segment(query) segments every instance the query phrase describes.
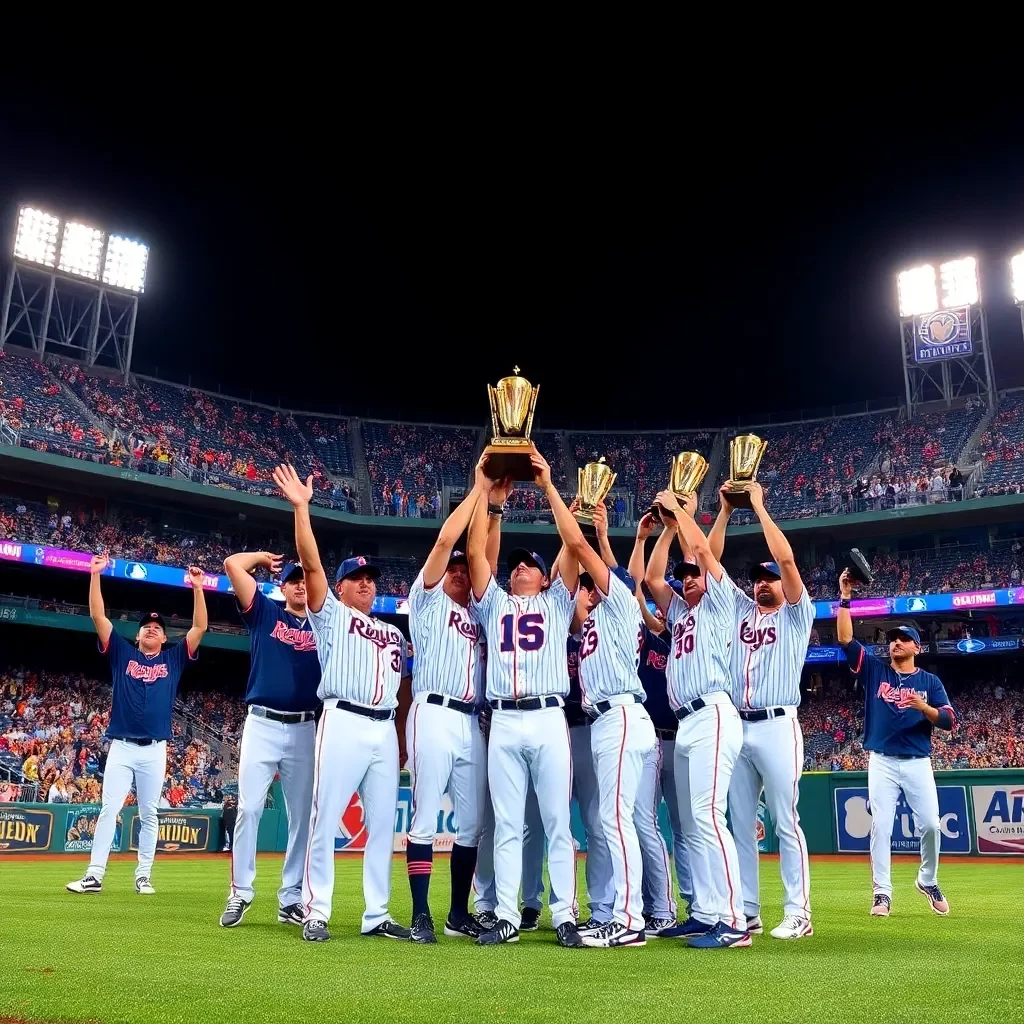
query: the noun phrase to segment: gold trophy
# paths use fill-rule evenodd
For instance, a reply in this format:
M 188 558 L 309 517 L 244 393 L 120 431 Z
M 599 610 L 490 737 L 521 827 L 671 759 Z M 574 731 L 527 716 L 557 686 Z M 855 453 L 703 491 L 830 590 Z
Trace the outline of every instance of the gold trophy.
M 537 450 L 530 438 L 539 386 L 532 386 L 529 381 L 519 375 L 519 366 L 514 366 L 514 376 L 502 378 L 495 387 L 487 386 L 492 419 L 493 434 L 491 442 L 484 450 L 487 460 L 485 466 L 488 477 L 494 481 L 508 477 L 517 481 L 534 481 L 534 473 L 530 458 Z
M 680 453 L 673 458 L 670 475 L 670 488 L 677 497 L 681 499 L 683 495 L 696 492 L 700 486 L 708 469 L 708 463 L 699 453 L 690 451 Z M 663 509 L 654 501 L 648 512 L 657 518 L 663 511 L 667 518 L 675 518 L 674 513 Z
M 578 496 L 579 508 L 575 515 L 578 522 L 589 525 L 593 524 L 595 508 L 608 496 L 617 476 L 602 456 L 598 461 L 589 463 L 584 468 L 578 468 Z
M 752 433 L 733 437 L 730 446 L 730 476 L 725 485 L 727 501 L 735 508 L 752 508 L 749 493 L 749 484 L 755 480 L 759 466 L 768 443 Z

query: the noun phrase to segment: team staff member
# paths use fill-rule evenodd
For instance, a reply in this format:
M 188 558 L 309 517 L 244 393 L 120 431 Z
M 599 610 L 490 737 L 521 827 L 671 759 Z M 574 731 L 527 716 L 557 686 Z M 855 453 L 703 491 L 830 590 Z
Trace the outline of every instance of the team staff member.
M 166 772 L 166 742 L 172 737 L 171 714 L 181 675 L 188 661 L 197 659 L 197 650 L 208 625 L 202 570 L 194 566 L 187 567 L 188 581 L 193 590 L 193 622 L 184 639 L 167 651 L 162 650 L 167 638 L 162 616 L 152 611 L 141 618 L 135 648 L 116 631 L 106 614 L 99 578 L 110 562 L 106 554 L 92 556 L 90 567 L 89 608 L 101 652 L 106 654 L 111 667 L 112 683 L 111 710 L 106 734 L 110 741 L 102 788 L 102 806 L 96 827 L 88 870 L 83 878 L 65 886 L 69 891 L 80 894 L 100 892 L 119 814 L 134 782 L 140 821 L 138 864 L 135 876 L 136 893 L 154 895 L 151 876 L 158 836 L 157 808 Z
M 232 849 L 231 890 L 220 926 L 234 927 L 240 924 L 254 897 L 257 835 L 268 791 L 276 774 L 280 775 L 288 823 L 288 838 L 278 898 L 278 921 L 301 926 L 303 919 L 301 900 L 303 865 L 307 843 L 313 784 L 314 723 L 320 672 L 315 636 L 307 618 L 304 571 L 299 563 L 282 564 L 282 556 L 266 552 L 239 552 L 224 560 L 224 571 L 231 582 L 243 621 L 249 628 L 251 665 L 245 697 L 248 711 L 241 738 L 238 777 L 238 801 Z M 252 574 L 261 566 L 279 577 L 279 585 L 285 599 L 283 606 L 263 595 Z
M 797 804 L 804 757 L 802 732 L 796 714 L 801 698 L 799 684 L 814 616 L 813 605 L 803 584 L 788 539 L 767 514 L 761 484 L 749 484 L 750 500 L 773 560 L 753 567 L 754 601 L 733 584 L 735 607 L 731 662 L 733 699 L 743 722 L 743 747 L 735 768 L 728 797 L 742 879 L 745 911 L 751 933 L 761 933 L 756 825 L 758 800 L 762 787 L 779 839 L 780 863 L 785 901 L 783 921 L 770 933 L 777 939 L 797 939 L 812 935 L 809 867 L 806 842 L 800 825 Z M 712 554 L 720 561 L 732 507 L 723 486 L 720 513 L 708 537 Z
M 931 735 L 933 728 L 952 730 L 957 719 L 940 678 L 916 666 L 915 659 L 920 650 L 920 635 L 913 626 L 902 625 L 888 631 L 890 662 L 888 666 L 854 639 L 851 614 L 852 580 L 846 569 L 840 577 L 840 606 L 837 613 L 837 639 L 844 648 L 851 671 L 859 678 L 865 690 L 864 749 L 869 752 L 868 775 L 869 802 L 872 819 L 870 845 L 873 893 L 872 916 L 889 916 L 891 904 L 891 837 L 899 792 L 904 793 L 921 836 L 921 864 L 915 885 L 938 915 L 948 915 L 950 907 L 938 885 L 937 876 L 941 835 L 938 797 L 931 760 Z
M 282 465 L 273 470 L 274 483 L 294 508 L 297 552 L 304 570 L 308 617 L 316 637 L 322 676 L 317 696 L 324 702 L 316 737 L 313 799 L 303 879 L 304 941 L 327 941 L 334 885 L 335 838 L 339 817 L 355 790 L 362 800 L 368 836 L 363 859 L 363 888 L 365 904 L 360 933 L 394 939 L 409 939 L 410 931 L 392 920 L 387 909 L 390 893 L 395 810 L 399 777 L 399 748 L 395 722 L 399 688 L 406 676 L 407 644 L 399 629 L 371 616 L 379 571 L 360 556 L 343 560 L 336 574 L 337 595 L 330 593 L 310 521 L 308 506 L 313 494 L 311 475 L 304 483 L 291 466 Z

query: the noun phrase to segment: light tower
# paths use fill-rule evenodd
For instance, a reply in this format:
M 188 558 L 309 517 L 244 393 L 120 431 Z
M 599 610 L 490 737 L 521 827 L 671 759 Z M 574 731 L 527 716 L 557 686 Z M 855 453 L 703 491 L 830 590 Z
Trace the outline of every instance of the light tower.
M 25 205 L 19 208 L 13 250 L 13 260 L 0 307 L 0 350 L 13 337 L 26 341 L 41 361 L 47 349 L 83 360 L 88 365 L 102 364 L 114 366 L 127 378 L 131 362 L 139 295 L 144 292 L 149 252 L 148 246 L 123 236 L 106 232 L 96 226 Z
M 942 400 L 948 407 L 954 400 L 972 395 L 982 398 L 990 410 L 994 407 L 996 393 L 985 312 L 980 298 L 976 258 L 967 257 L 940 263 L 938 274 L 930 263 L 898 274 L 898 288 L 902 354 L 908 415 L 913 415 L 919 405 Z

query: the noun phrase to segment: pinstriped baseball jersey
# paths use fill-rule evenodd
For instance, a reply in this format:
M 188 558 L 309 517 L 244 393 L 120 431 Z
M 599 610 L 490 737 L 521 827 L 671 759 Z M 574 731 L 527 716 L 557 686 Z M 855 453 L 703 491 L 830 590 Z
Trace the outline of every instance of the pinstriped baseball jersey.
M 475 701 L 482 690 L 486 663 L 486 648 L 483 631 L 475 611 L 458 604 L 444 592 L 443 579 L 430 588 L 425 587 L 422 569 L 409 592 L 409 626 L 416 653 L 413 668 L 413 693 L 434 692 L 471 702 Z
M 575 594 L 568 591 L 560 578 L 556 579 L 547 590 L 530 597 L 516 597 L 501 589 L 493 576 L 479 601 L 473 593 L 472 604 L 477 612 L 487 640 L 486 679 L 486 695 L 488 699 L 510 699 L 546 695 L 567 695 L 569 688 L 566 649 L 566 640 L 574 608 Z
M 731 637 L 732 692 L 734 704 L 740 709 L 760 709 L 781 706 L 799 706 L 801 699 L 799 685 L 814 617 L 814 607 L 805 587 L 795 605 L 785 601 L 776 612 L 761 614 L 755 602 L 733 583 L 735 616 Z
M 398 628 L 347 606 L 328 590 L 324 605 L 318 613 L 308 608 L 308 619 L 317 639 L 317 649 L 321 667 L 321 681 L 316 694 L 320 700 L 341 699 L 362 705 L 384 709 L 396 709 L 398 688 L 405 671 L 407 652 L 406 640 Z
M 706 574 L 707 591 L 692 609 L 679 595 L 674 595 L 665 613 L 666 622 L 672 631 L 666 672 L 668 699 L 673 710 L 702 696 L 718 691 L 730 693 L 729 640 L 733 624 L 734 606 L 732 581 L 723 570 L 721 581 L 716 581 L 710 573 Z
M 609 591 L 584 621 L 579 656 L 579 674 L 584 707 L 620 694 L 634 693 L 643 697 L 644 691 L 637 673 L 644 630 L 642 616 L 635 596 L 621 580 L 609 572 Z

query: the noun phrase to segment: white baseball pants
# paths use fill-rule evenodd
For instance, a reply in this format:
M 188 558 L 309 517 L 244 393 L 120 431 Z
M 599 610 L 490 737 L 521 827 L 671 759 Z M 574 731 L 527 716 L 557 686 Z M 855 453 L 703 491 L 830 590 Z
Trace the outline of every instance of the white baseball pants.
M 278 897 L 279 906 L 284 907 L 299 903 L 302 898 L 303 865 L 308 841 L 314 771 L 315 725 L 313 721 L 285 724 L 249 713 L 245 721 L 241 742 L 238 778 L 238 803 L 231 862 L 231 894 L 252 902 L 255 892 L 257 835 L 268 791 L 276 774 L 280 774 L 288 823 L 288 839 Z
M 544 832 L 535 790 L 531 780 L 528 789 L 525 811 L 522 863 L 522 903 L 524 908 L 542 909 L 544 892 L 543 867 L 545 848 Z M 474 912 L 496 911 L 497 899 L 494 872 L 494 809 L 488 792 L 485 799 L 482 832 L 478 848 L 477 863 L 473 883 Z
M 675 763 L 674 759 L 675 739 L 660 739 L 662 749 L 659 796 L 657 800 L 664 799 L 666 806 L 673 839 L 672 853 L 676 871 L 676 880 L 680 896 L 689 901 L 692 897 L 692 882 L 688 851 L 682 829 L 675 779 Z
M 921 859 L 918 881 L 923 886 L 936 885 L 941 835 L 938 796 L 930 757 L 899 759 L 871 751 L 868 766 L 869 807 L 872 818 L 870 838 L 870 851 L 873 891 L 891 896 L 891 839 L 898 796 L 902 790 L 914 816 L 916 830 L 920 833 Z
M 102 805 L 93 840 L 90 865 L 86 873 L 102 881 L 116 830 L 116 821 L 134 782 L 140 820 L 138 860 L 135 878 L 150 877 L 154 863 L 158 833 L 158 804 L 166 772 L 166 740 L 140 746 L 121 739 L 113 739 L 110 744 L 103 780 L 101 800 Z
M 675 920 L 677 911 L 668 852 L 658 819 L 658 812 L 661 799 L 661 781 L 664 751 L 663 742 L 656 737 L 654 746 L 645 757 L 634 809 L 634 822 L 641 850 L 643 911 L 654 918 Z M 673 818 L 678 821 L 678 808 Z
M 312 805 L 303 879 L 304 920 L 330 921 L 335 873 L 335 840 L 340 819 L 354 791 L 359 793 L 368 835 L 363 855 L 363 887 L 365 906 L 360 930 L 367 933 L 387 919 L 399 776 L 397 731 L 394 720 L 375 721 L 346 710 L 325 707 L 317 731 Z
M 784 913 L 809 919 L 811 912 L 809 896 L 810 882 L 807 848 L 798 815 L 799 781 L 802 774 L 804 752 L 802 731 L 794 707 L 786 707 L 784 716 L 757 722 L 742 722 L 743 736 L 742 750 L 735 766 L 729 792 L 729 804 L 743 887 L 744 910 L 747 916 L 756 916 L 760 913 L 758 859 L 756 832 L 758 799 L 763 785 L 767 807 L 774 822 L 779 843 L 780 865 L 785 900 Z
M 642 883 L 643 872 L 640 845 L 634 822 L 637 795 L 646 761 L 657 746 L 653 725 L 645 708 L 640 704 L 631 702 L 614 706 L 595 720 L 591 726 L 591 743 L 600 796 L 601 820 L 611 859 L 615 885 L 614 920 L 633 931 L 644 929 Z
M 742 723 L 728 693 L 711 693 L 703 698 L 707 706 L 680 720 L 675 745 L 675 778 L 682 827 L 688 850 L 693 889 L 691 916 L 706 924 L 722 922 L 739 931 L 747 930 L 742 903 L 741 871 L 736 844 L 726 824 L 726 813 L 730 783 L 743 741 Z
M 569 728 L 572 757 L 573 792 L 576 798 L 587 839 L 585 871 L 590 917 L 605 923 L 611 920 L 615 894 L 614 874 L 608 845 L 601 821 L 601 805 L 591 741 L 591 726 L 580 725 Z
M 570 827 L 571 750 L 564 713 L 560 706 L 529 711 L 497 710 L 493 712 L 488 745 L 488 778 L 495 819 L 494 862 L 498 918 L 511 922 L 517 929 L 521 922 L 518 899 L 523 867 L 522 856 L 524 824 L 528 782 L 532 779 L 548 844 L 548 864 L 551 888 L 551 909 L 554 927 L 577 918 L 575 850 Z

